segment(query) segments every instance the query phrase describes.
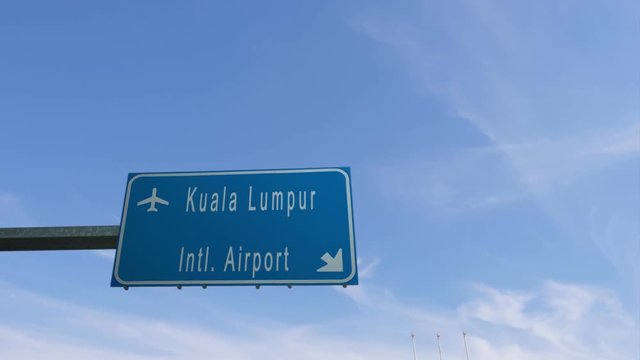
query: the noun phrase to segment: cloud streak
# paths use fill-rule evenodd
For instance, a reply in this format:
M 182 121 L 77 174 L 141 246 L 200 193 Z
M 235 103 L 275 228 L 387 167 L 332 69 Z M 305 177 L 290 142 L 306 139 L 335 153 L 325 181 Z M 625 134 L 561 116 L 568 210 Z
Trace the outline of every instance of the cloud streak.
M 410 356 L 409 332 L 415 332 L 420 358 L 436 355 L 435 332 L 442 334 L 442 345 L 447 359 L 464 359 L 461 331 L 467 331 L 470 351 L 473 359 L 486 360 L 498 358 L 518 360 L 527 359 L 636 359 L 638 354 L 633 345 L 638 329 L 632 317 L 623 310 L 616 296 L 608 290 L 589 286 L 548 281 L 533 290 L 498 289 L 484 284 L 470 285 L 469 299 L 451 310 L 439 310 L 405 304 L 384 288 L 358 286 L 339 290 L 361 306 L 358 314 L 345 319 L 334 319 L 328 322 L 297 325 L 275 322 L 267 317 L 242 322 L 238 331 L 228 332 L 229 321 L 239 321 L 242 317 L 230 316 L 205 326 L 89 308 L 50 298 L 3 284 L 2 293 L 11 295 L 2 299 L 3 309 L 10 309 L 18 304 L 28 311 L 31 307 L 39 313 L 38 318 L 19 322 L 0 320 L 0 357 L 7 358 L 91 359 L 208 359 L 212 357 L 220 359 L 324 359 L 329 358 L 352 359 L 384 359 Z
M 7 192 L 0 192 L 0 227 L 15 227 L 34 226 L 36 223 L 35 219 L 29 213 L 23 198 L 13 193 Z
M 551 3 L 514 4 L 490 1 L 482 3 L 464 1 L 441 4 L 420 1 L 411 15 L 396 16 L 393 9 L 371 8 L 357 18 L 354 27 L 391 53 L 429 96 L 441 99 L 455 116 L 466 120 L 489 140 L 489 144 L 481 148 L 464 149 L 454 148 L 436 156 L 405 160 L 401 163 L 381 167 L 380 184 L 391 196 L 421 205 L 432 214 L 456 215 L 463 212 L 476 211 L 524 200 L 535 202 L 568 236 L 568 241 L 577 244 L 590 240 L 615 267 L 629 288 L 636 289 L 640 277 L 637 262 L 628 261 L 628 254 L 640 254 L 640 228 L 628 225 L 637 221 L 637 207 L 620 206 L 620 202 L 638 198 L 636 164 L 640 156 L 640 131 L 636 97 L 637 85 L 627 79 L 640 58 L 627 34 L 634 31 L 636 22 L 631 15 L 640 10 L 636 2 L 625 1 L 609 4 L 604 14 L 598 2 L 586 2 L 557 6 Z M 588 23 L 595 13 L 607 31 L 606 39 Z M 612 235 L 610 222 L 622 223 L 626 232 Z M 627 176 L 636 179 L 619 185 L 619 176 Z M 635 304 L 640 298 L 637 290 L 633 290 Z M 610 53 L 619 54 L 614 61 Z
M 469 333 L 468 340 L 474 359 L 592 359 L 632 359 L 640 355 L 635 344 L 639 332 L 638 325 L 631 314 L 627 313 L 615 295 L 606 289 L 591 286 L 545 281 L 536 289 L 528 290 L 501 289 L 478 283 L 470 285 L 470 294 L 471 299 L 459 305 L 455 311 L 438 311 L 403 304 L 385 290 L 372 288 L 347 289 L 346 292 L 357 292 L 359 296 L 351 296 L 355 301 L 376 311 L 385 313 L 398 322 L 405 322 L 418 334 L 429 337 L 437 332 L 441 334 L 448 358 L 464 358 L 460 335 L 463 330 Z M 430 344 L 425 350 L 435 355 L 436 351 L 433 341 L 426 340 Z

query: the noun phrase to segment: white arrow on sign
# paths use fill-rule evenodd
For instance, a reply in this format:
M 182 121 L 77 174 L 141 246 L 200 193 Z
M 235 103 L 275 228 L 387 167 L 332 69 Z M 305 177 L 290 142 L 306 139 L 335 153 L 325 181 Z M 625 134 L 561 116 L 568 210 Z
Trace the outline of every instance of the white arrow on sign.
M 343 268 L 342 247 L 337 252 L 335 256 L 332 256 L 327 252 L 320 258 L 327 264 L 317 269 L 317 272 L 343 272 Z

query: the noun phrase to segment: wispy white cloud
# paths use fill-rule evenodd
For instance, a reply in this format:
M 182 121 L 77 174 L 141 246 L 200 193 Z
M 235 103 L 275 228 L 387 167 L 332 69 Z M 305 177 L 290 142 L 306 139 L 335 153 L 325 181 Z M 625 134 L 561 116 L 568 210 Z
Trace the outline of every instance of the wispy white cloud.
M 372 277 L 381 260 L 380 257 L 374 257 L 370 260 L 358 259 L 358 267 L 359 269 L 358 274 L 360 279 L 367 279 Z
M 627 34 L 634 31 L 636 22 L 632 15 L 640 9 L 637 2 L 625 1 L 608 4 L 605 14 L 597 3 L 549 4 L 525 4 L 463 1 L 438 4 L 423 1 L 410 16 L 395 16 L 393 9 L 370 8 L 354 22 L 354 26 L 386 49 L 401 62 L 400 70 L 409 72 L 423 91 L 447 104 L 451 113 L 475 126 L 491 142 L 484 149 L 452 149 L 448 152 L 389 166 L 380 171 L 381 187 L 394 197 L 420 203 L 433 212 L 452 213 L 480 210 L 525 199 L 537 203 L 574 242 L 591 238 L 625 278 L 633 274 L 627 284 L 636 288 L 640 275 L 636 265 L 630 263 L 623 253 L 639 254 L 640 228 L 624 225 L 625 232 L 610 236 L 601 220 L 637 223 L 637 211 L 627 207 L 608 206 L 603 191 L 616 196 L 625 191 L 629 198 L 637 198 L 638 186 L 623 189 L 615 185 L 602 190 L 603 178 L 614 184 L 617 179 L 607 174 L 614 169 L 635 169 L 640 155 L 640 131 L 637 107 L 637 85 L 627 79 L 640 58 Z M 600 22 L 607 25 L 606 36 L 589 25 L 590 14 L 601 14 Z M 590 218 L 590 208 L 598 208 L 597 219 Z M 611 53 L 619 54 L 612 60 Z
M 390 196 L 418 203 L 435 212 L 454 213 L 481 210 L 522 200 L 540 200 L 539 196 L 553 194 L 560 188 L 568 186 L 584 177 L 596 174 L 618 164 L 637 158 L 640 154 L 640 127 L 632 126 L 621 130 L 596 132 L 560 139 L 549 138 L 517 143 L 506 143 L 479 148 L 453 149 L 436 157 L 427 157 L 420 159 L 409 159 L 401 163 L 381 167 L 378 174 L 382 191 Z
M 70 359 L 161 359 L 157 357 L 145 356 L 141 354 L 129 354 L 125 351 L 121 351 L 113 348 L 105 349 L 96 344 L 91 345 L 87 344 L 79 343 L 72 339 L 66 338 L 58 338 L 52 335 L 53 329 L 46 329 L 45 331 L 29 330 L 23 330 L 12 327 L 0 326 L 0 342 L 4 346 L 0 353 L 5 359 L 34 359 L 43 358 L 59 360 Z
M 396 164 L 381 167 L 378 171 L 381 192 L 392 198 L 410 202 L 435 213 L 455 214 L 463 212 L 483 210 L 495 206 L 521 200 L 527 197 L 526 190 L 519 180 L 507 157 L 495 148 L 488 147 L 453 150 L 433 158 L 411 159 Z
M 436 310 L 403 303 L 383 289 L 367 287 L 343 290 L 356 302 L 370 308 L 391 327 L 399 323 L 416 332 L 423 352 L 437 355 L 433 335 L 440 332 L 447 358 L 464 358 L 461 332 L 466 331 L 469 335 L 467 340 L 474 359 L 600 359 L 632 359 L 640 355 L 635 344 L 640 332 L 637 322 L 631 314 L 627 313 L 615 295 L 606 289 L 591 286 L 545 281 L 539 288 L 524 290 L 500 289 L 481 284 L 471 284 L 470 300 L 459 305 L 456 311 Z
M 519 171 L 521 180 L 532 193 L 545 193 L 560 185 L 568 185 L 584 176 L 591 175 L 596 172 L 606 170 L 611 166 L 627 160 L 637 158 L 640 153 L 640 128 L 635 124 L 623 129 L 605 130 L 584 132 L 573 137 L 565 137 L 561 139 L 549 138 L 515 144 L 504 143 L 499 145 L 499 149 L 508 155 L 515 167 Z
M 91 253 L 92 254 L 100 258 L 113 262 L 115 257 L 115 251 L 113 250 L 92 250 Z
M 628 283 L 637 285 L 640 278 L 640 264 L 637 260 L 640 259 L 640 229 L 638 225 L 638 219 L 640 216 L 640 208 L 634 212 L 613 214 L 601 210 L 595 206 L 590 209 L 587 224 L 590 238 L 617 269 L 622 279 Z M 629 290 L 632 292 L 635 299 L 640 299 L 640 286 L 631 286 Z M 630 197 L 632 203 L 640 204 L 640 189 L 634 197 Z
M 23 198 L 15 194 L 7 192 L 0 192 L 0 227 L 15 227 L 34 226 L 36 222 L 32 215 L 27 211 L 27 207 Z
M 519 7 L 493 2 L 463 2 L 440 7 L 424 1 L 424 7 L 411 20 L 394 18 L 392 12 L 378 13 L 373 10 L 359 17 L 354 26 L 374 40 L 394 50 L 404 66 L 430 95 L 439 97 L 448 104 L 451 112 L 473 124 L 492 141 L 497 150 L 507 156 L 522 181 L 533 192 L 548 190 L 552 186 L 598 170 L 606 169 L 608 164 L 640 155 L 640 131 L 636 97 L 627 96 L 627 88 L 612 88 L 603 100 L 603 93 L 589 87 L 589 79 L 605 72 L 611 76 L 597 76 L 599 86 L 613 86 L 602 82 L 613 81 L 626 74 L 624 68 L 603 67 L 597 59 L 603 55 L 587 45 L 570 48 L 556 45 L 572 35 L 572 26 L 581 26 L 563 21 L 561 13 L 539 6 Z M 610 6 L 613 13 L 627 15 L 629 3 Z M 632 17 L 622 16 L 626 21 L 615 20 L 616 26 L 634 23 Z M 455 15 L 456 22 L 440 21 Z M 625 64 L 634 66 L 633 55 Z M 573 62 L 581 66 L 564 69 Z
M 550 281 L 545 283 L 538 292 L 515 292 L 488 288 L 484 286 L 476 286 L 482 297 L 460 307 L 460 312 L 465 318 L 480 320 L 497 328 L 510 328 L 520 330 L 522 335 L 520 344 L 537 344 L 554 358 L 590 358 L 611 359 L 637 356 L 637 350 L 634 346 L 634 340 L 638 335 L 638 325 L 630 314 L 625 313 L 620 303 L 614 295 L 605 290 L 593 287 L 573 284 L 566 284 Z
M 178 322 L 94 309 L 67 303 L 25 291 L 4 286 L 3 293 L 13 293 L 12 303 L 19 303 L 23 310 L 36 309 L 40 317 L 36 324 L 0 322 L 0 357 L 13 359 L 34 358 L 63 359 L 110 359 L 114 358 L 135 359 L 209 359 L 213 357 L 220 359 L 320 359 L 333 358 L 356 359 L 381 359 L 394 357 L 396 352 L 394 347 L 379 341 L 369 340 L 358 335 L 346 336 L 342 333 L 337 334 L 319 325 L 295 325 L 279 323 L 267 318 L 228 324 L 226 318 L 207 327 L 195 326 L 186 322 Z M 240 333 L 224 331 L 231 325 L 242 328 Z M 228 317 L 239 321 L 242 316 Z
M 461 332 L 467 330 L 469 349 L 473 359 L 486 360 L 498 358 L 518 360 L 527 359 L 612 359 L 629 360 L 637 358 L 638 353 L 632 345 L 638 334 L 638 327 L 631 316 L 622 309 L 615 295 L 606 290 L 594 287 L 548 281 L 536 289 L 522 290 L 500 289 L 477 283 L 470 287 L 469 300 L 462 303 L 455 309 L 437 309 L 426 306 L 409 305 L 396 298 L 390 290 L 373 286 L 359 286 L 339 290 L 361 305 L 360 310 L 347 318 L 326 320 L 322 322 L 292 325 L 267 317 L 244 317 L 230 314 L 206 326 L 190 324 L 187 319 L 179 322 L 90 308 L 54 299 L 0 283 L 1 292 L 12 296 L 2 299 L 5 310 L 18 303 L 24 311 L 35 310 L 39 318 L 15 322 L 0 319 L 0 358 L 10 358 L 91 359 L 208 359 L 213 356 L 220 359 L 322 359 L 330 358 L 351 359 L 383 359 L 408 357 L 410 353 L 409 333 L 415 331 L 419 357 L 424 358 L 436 356 L 435 332 L 442 333 L 442 347 L 448 359 L 464 359 Z M 231 324 L 235 330 L 227 331 Z

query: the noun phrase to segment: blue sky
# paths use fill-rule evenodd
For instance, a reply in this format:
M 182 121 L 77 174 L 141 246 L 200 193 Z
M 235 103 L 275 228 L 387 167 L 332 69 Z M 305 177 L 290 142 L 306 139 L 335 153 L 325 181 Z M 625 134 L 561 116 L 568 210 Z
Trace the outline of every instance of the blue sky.
M 509 2 L 505 1 L 309 2 L 163 2 L 20 2 L 0 4 L 0 226 L 118 225 L 129 172 L 288 168 L 351 166 L 360 285 L 346 289 L 329 287 L 271 288 L 137 289 L 127 292 L 109 287 L 114 251 L 0 253 L 0 357 L 68 359 L 211 359 L 363 359 L 412 358 L 409 333 L 415 332 L 419 359 L 437 356 L 435 333 L 440 332 L 446 358 L 464 359 L 461 332 L 466 330 L 472 359 L 637 359 L 640 354 L 640 170 L 640 108 L 638 94 L 638 3 L 633 1 Z

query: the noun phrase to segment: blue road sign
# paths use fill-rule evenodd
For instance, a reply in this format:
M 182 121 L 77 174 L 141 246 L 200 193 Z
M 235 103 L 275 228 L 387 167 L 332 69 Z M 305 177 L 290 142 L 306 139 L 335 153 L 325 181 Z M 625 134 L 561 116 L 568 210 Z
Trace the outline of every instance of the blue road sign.
M 145 173 L 129 175 L 111 286 L 261 285 L 354 285 L 358 283 L 349 168 L 170 173 Z

